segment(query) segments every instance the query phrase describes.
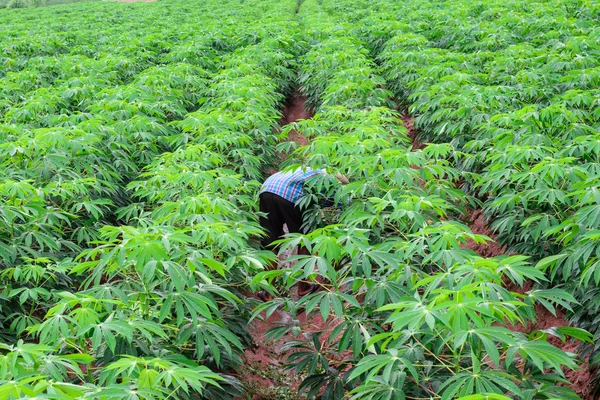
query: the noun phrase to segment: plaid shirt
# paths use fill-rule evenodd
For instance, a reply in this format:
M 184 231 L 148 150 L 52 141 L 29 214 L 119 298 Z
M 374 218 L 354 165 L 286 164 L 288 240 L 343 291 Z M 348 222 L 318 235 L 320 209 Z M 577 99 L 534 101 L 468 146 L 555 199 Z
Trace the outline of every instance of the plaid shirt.
M 291 202 L 296 203 L 302 194 L 304 181 L 316 175 L 326 174 L 325 170 L 313 170 L 309 168 L 300 168 L 293 172 L 278 172 L 267 178 L 262 187 L 260 193 L 269 192 L 277 195 Z

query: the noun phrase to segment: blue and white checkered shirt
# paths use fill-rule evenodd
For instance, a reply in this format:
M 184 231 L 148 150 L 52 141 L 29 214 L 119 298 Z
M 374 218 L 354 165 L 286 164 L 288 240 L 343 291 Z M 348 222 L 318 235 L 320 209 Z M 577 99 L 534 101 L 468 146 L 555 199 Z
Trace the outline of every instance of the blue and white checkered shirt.
M 317 175 L 326 174 L 325 170 L 313 170 L 309 168 L 300 168 L 292 172 L 279 172 L 272 175 L 264 182 L 260 193 L 269 192 L 277 195 L 291 202 L 296 203 L 302 195 L 303 185 L 306 180 Z

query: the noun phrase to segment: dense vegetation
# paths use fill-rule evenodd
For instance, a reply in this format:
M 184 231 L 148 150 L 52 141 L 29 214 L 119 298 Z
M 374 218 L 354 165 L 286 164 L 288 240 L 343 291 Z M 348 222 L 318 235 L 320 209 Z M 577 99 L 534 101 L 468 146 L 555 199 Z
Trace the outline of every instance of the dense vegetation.
M 59 4 L 65 4 L 86 1 L 99 1 L 97 0 L 0 0 L 0 8 L 17 9 L 29 7 L 37 7 L 54 5 Z
M 11 34 L 3 36 L 2 106 L 1 260 L 3 348 L 1 397 L 31 397 L 154 398 L 199 393 L 210 397 L 218 382 L 229 379 L 222 389 L 237 394 L 235 379 L 216 374 L 240 363 L 239 352 L 248 342 L 246 323 L 250 307 L 240 299 L 237 287 L 272 256 L 249 245 L 250 238 L 259 235 L 254 198 L 262 164 L 273 155 L 273 128 L 279 118 L 279 107 L 292 81 L 287 64 L 294 58 L 294 3 L 250 3 L 240 12 L 234 5 L 215 8 L 214 4 L 147 7 L 141 15 L 139 6 L 88 5 L 79 9 L 53 7 L 43 14 L 36 10 L 9 14 Z M 258 18 L 267 12 L 274 15 L 268 20 Z
M 245 395 L 236 373 L 251 342 L 247 322 L 280 308 L 292 314 L 292 324 L 273 328 L 268 336 L 277 339 L 291 332 L 289 367 L 306 377 L 300 388 L 308 397 L 368 399 L 441 398 L 579 398 L 569 388 L 564 374 L 583 360 L 598 361 L 597 347 L 583 346 L 581 354 L 566 353 L 549 342 L 551 336 L 597 343 L 600 300 L 598 213 L 600 9 L 593 1 L 429 1 L 263 0 L 186 2 L 176 0 L 145 4 L 84 4 L 0 12 L 0 399 L 36 398 L 47 399 L 231 398 Z M 311 254 L 292 257 L 291 267 L 265 271 L 274 254 L 260 249 L 256 196 L 266 169 L 278 163 L 277 150 L 290 155 L 281 167 L 303 164 L 344 173 L 352 182 L 341 188 L 328 176 L 313 181 L 302 204 L 321 197 L 334 200 L 331 207 L 307 209 L 309 233 L 290 235 L 281 242 L 281 252 L 302 243 Z M 468 241 L 485 242 L 491 239 L 473 233 L 463 221 L 465 213 L 482 206 L 508 255 L 485 258 L 461 246 Z M 537 309 L 566 309 L 577 326 L 521 333 L 513 325 L 534 322 Z M 278 131 L 283 101 L 298 86 L 316 115 Z M 293 302 L 285 292 L 300 280 L 315 279 L 317 272 L 325 279 L 324 289 Z M 414 149 L 397 109 L 412 112 L 426 146 Z M 307 333 L 296 317 L 301 312 L 324 321 L 327 334 Z M 262 288 L 275 294 L 274 300 L 259 305 L 250 294 Z M 286 139 L 293 128 L 310 140 L 304 147 Z M 532 290 L 510 291 L 527 281 L 536 283 Z

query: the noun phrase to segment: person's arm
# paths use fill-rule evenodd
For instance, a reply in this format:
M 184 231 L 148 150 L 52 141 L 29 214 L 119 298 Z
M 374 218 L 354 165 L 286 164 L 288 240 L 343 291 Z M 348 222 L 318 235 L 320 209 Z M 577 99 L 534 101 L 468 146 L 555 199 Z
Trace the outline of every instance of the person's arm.
M 337 172 L 335 176 L 343 185 L 349 184 L 349 180 L 343 175 L 339 172 Z

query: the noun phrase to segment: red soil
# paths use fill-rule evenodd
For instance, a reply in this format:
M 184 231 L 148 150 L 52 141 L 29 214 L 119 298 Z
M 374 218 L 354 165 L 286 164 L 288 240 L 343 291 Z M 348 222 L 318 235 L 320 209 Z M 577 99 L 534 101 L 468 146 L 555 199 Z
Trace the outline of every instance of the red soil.
M 413 149 L 418 150 L 423 149 L 425 146 L 419 141 L 418 136 L 418 131 L 415 126 L 414 122 L 414 118 L 409 114 L 407 110 L 403 110 L 401 118 L 404 125 L 407 129 L 407 135 L 411 140 Z
M 255 319 L 250 325 L 250 330 L 256 346 L 245 351 L 245 357 L 246 361 L 241 374 L 240 379 L 247 388 L 253 400 L 276 400 L 281 393 L 275 391 L 279 387 L 287 387 L 289 391 L 288 395 L 295 395 L 303 378 L 292 371 L 287 371 L 283 367 L 291 351 L 282 351 L 282 346 L 290 341 L 304 339 L 304 335 L 296 338 L 290 333 L 287 334 L 279 340 L 274 342 L 267 340 L 265 335 L 268 330 L 282 325 L 288 325 L 294 322 L 290 313 L 278 309 L 266 320 Z M 312 119 L 313 113 L 306 108 L 306 97 L 295 92 L 285 103 L 283 111 L 283 116 L 280 122 L 282 126 L 304 119 Z M 320 317 L 315 317 L 308 321 L 305 314 L 301 313 L 298 317 L 297 322 L 302 328 L 302 332 L 331 331 L 332 327 L 324 323 Z M 293 140 L 301 146 L 308 144 L 307 139 L 301 134 L 294 130 L 289 133 L 288 140 Z M 265 171 L 269 174 L 276 173 L 275 169 Z M 295 287 L 289 295 L 295 297 Z M 322 340 L 328 339 L 328 334 L 324 334 Z M 281 153 L 281 160 L 285 159 L 286 155 Z
M 266 340 L 266 332 L 270 329 L 293 322 L 289 313 L 277 309 L 268 319 L 263 320 L 255 319 L 249 327 L 256 346 L 245 351 L 245 362 L 240 379 L 247 389 L 253 400 L 275 399 L 276 393 L 269 391 L 288 384 L 295 394 L 303 378 L 283 369 L 287 357 L 289 352 L 282 351 L 282 346 L 289 341 L 298 339 L 289 334 L 275 342 Z
M 306 97 L 297 92 L 295 92 L 288 98 L 284 104 L 282 119 L 280 121 L 280 125 L 283 126 L 305 119 L 310 119 L 315 114 L 310 110 L 306 108 Z M 296 142 L 300 146 L 308 145 L 308 140 L 301 134 L 295 130 L 292 130 L 289 134 L 287 140 Z M 278 169 L 270 168 L 265 171 L 269 175 L 276 173 Z M 284 161 L 288 154 L 278 153 L 280 162 Z
M 252 400 L 276 400 L 282 393 L 275 390 L 279 387 L 288 389 L 287 396 L 296 396 L 304 376 L 298 375 L 295 371 L 283 369 L 287 358 L 293 351 L 283 349 L 284 345 L 292 341 L 307 340 L 310 333 L 319 332 L 324 332 L 320 339 L 323 344 L 328 343 L 329 334 L 336 325 L 335 321 L 324 322 L 320 315 L 313 315 L 308 321 L 305 312 L 300 313 L 295 321 L 288 312 L 278 309 L 267 319 L 253 321 L 249 327 L 256 346 L 245 351 L 245 361 L 240 379 L 247 388 Z M 302 334 L 295 338 L 290 331 L 277 341 L 267 341 L 266 333 L 270 329 L 285 325 L 290 326 L 295 323 L 302 328 Z M 290 296 L 295 297 L 291 292 Z
M 312 118 L 314 114 L 311 110 L 306 107 L 306 103 L 307 97 L 297 92 L 294 92 L 286 101 L 284 105 L 283 112 L 283 116 L 281 121 L 281 125 L 286 125 L 298 121 L 302 119 L 308 119 Z
M 287 125 L 303 119 L 310 119 L 314 115 L 313 112 L 306 107 L 306 97 L 296 92 L 285 103 L 283 111 L 283 116 L 281 121 L 281 125 Z M 301 146 L 308 144 L 307 139 L 301 134 L 294 130 L 289 133 L 288 140 L 297 142 Z
M 506 249 L 494 241 L 483 244 L 479 244 L 469 239 L 469 241 L 461 247 L 471 249 L 473 250 L 482 257 L 488 258 L 504 254 Z M 485 235 L 493 239 L 494 235 L 487 223 L 484 219 L 482 210 L 473 210 L 468 217 L 468 224 L 473 233 Z

